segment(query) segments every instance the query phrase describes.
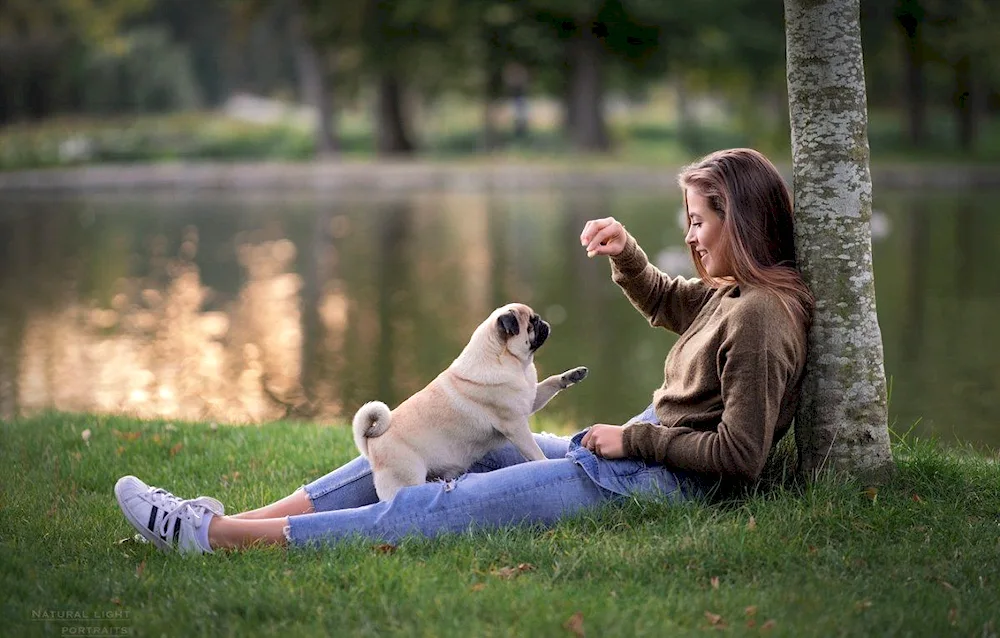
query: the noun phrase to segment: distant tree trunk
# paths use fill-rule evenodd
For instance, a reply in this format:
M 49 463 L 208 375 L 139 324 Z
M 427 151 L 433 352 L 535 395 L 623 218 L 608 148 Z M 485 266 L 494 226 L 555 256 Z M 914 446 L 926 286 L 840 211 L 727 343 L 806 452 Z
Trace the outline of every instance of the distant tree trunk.
M 299 77 L 300 91 L 305 102 L 315 108 L 317 154 L 321 156 L 334 156 L 340 151 L 333 128 L 333 106 L 327 81 L 324 60 L 310 41 L 305 26 L 304 17 L 298 0 L 291 0 L 291 16 L 289 22 L 289 29 L 294 45 L 296 65 Z
M 411 154 L 415 148 L 407 131 L 400 84 L 394 75 L 390 72 L 384 72 L 379 80 L 376 114 L 377 120 L 377 150 L 379 155 Z
M 691 142 L 696 134 L 696 126 L 690 104 L 688 94 L 688 90 L 685 78 L 682 73 L 678 73 L 674 80 L 673 85 L 676 102 L 676 121 L 677 139 L 686 145 Z
M 595 33 L 591 22 L 585 22 L 578 27 L 569 44 L 570 72 L 566 122 L 568 129 L 568 136 L 575 148 L 587 151 L 607 151 L 610 147 L 603 110 L 603 94 L 602 62 L 604 54 L 603 45 Z
M 924 13 L 919 0 L 898 0 L 896 7 L 896 19 L 906 35 L 905 44 L 906 106 L 909 138 L 912 145 L 919 147 L 925 143 L 926 115 L 926 104 L 924 74 L 925 55 L 922 28 Z
M 975 143 L 977 118 L 977 106 L 971 55 L 965 54 L 960 57 L 954 67 L 955 83 L 954 105 L 956 114 L 959 146 L 964 151 L 971 151 Z
M 484 152 L 491 152 L 497 147 L 497 129 L 495 120 L 496 104 L 501 92 L 502 84 L 502 78 L 500 70 L 496 68 L 488 69 L 483 98 L 482 129 L 481 147 Z
M 785 0 L 787 71 L 791 123 L 797 251 L 803 274 L 818 302 L 808 340 L 809 353 L 796 422 L 795 433 L 802 470 L 811 476 L 826 469 L 877 480 L 893 470 L 887 423 L 887 403 L 882 340 L 876 312 L 870 229 L 872 192 L 867 131 L 867 115 L 858 0 Z

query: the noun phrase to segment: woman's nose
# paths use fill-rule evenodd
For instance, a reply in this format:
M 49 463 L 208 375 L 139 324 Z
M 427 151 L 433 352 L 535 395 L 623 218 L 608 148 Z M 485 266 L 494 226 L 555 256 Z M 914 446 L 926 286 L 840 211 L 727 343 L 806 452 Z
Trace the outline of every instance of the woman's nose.
M 685 236 L 685 242 L 688 244 L 693 246 L 695 242 L 694 230 L 692 225 L 688 230 Z

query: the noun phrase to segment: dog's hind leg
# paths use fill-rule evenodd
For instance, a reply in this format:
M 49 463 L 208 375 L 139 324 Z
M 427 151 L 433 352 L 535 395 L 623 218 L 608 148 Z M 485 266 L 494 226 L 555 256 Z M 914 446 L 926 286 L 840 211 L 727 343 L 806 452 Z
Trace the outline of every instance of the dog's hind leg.
M 387 467 L 373 473 L 373 477 L 376 493 L 381 501 L 391 500 L 401 488 L 424 483 L 427 479 L 427 467 L 418 457 L 408 458 L 406 463 L 402 463 L 394 467 Z

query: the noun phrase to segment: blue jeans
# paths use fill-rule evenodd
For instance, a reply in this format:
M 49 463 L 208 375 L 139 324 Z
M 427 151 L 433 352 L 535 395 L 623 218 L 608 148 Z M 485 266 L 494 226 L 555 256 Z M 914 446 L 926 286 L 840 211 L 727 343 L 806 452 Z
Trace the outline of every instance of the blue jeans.
M 390 501 L 378 501 L 367 459 L 360 457 L 303 487 L 315 508 L 313 513 L 289 517 L 287 536 L 292 545 L 359 537 L 395 543 L 409 534 L 430 537 L 445 533 L 458 533 L 474 528 L 493 528 L 518 524 L 549 525 L 562 518 L 608 502 L 620 501 L 633 494 L 662 495 L 673 500 L 689 498 L 702 492 L 690 476 L 637 459 L 606 460 L 579 446 L 584 430 L 570 439 L 540 433 L 534 436 L 548 460 L 529 462 L 509 443 L 486 455 L 465 474 L 453 480 L 431 482 L 404 488 Z M 632 420 L 656 421 L 650 410 Z

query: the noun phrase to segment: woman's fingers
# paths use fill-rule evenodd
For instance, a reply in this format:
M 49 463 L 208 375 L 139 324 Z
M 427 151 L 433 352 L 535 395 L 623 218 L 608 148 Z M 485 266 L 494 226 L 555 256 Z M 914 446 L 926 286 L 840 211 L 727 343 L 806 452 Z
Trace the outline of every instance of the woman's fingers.
M 624 227 L 612 217 L 587 221 L 581 236 L 581 245 L 585 246 L 589 257 L 600 254 L 607 255 L 614 255 L 619 254 L 624 246 Z
M 588 253 L 592 252 L 597 253 L 605 253 L 608 251 L 603 249 L 609 249 L 614 239 L 618 237 L 621 232 L 622 228 L 620 224 L 615 223 L 604 228 L 597 232 L 587 247 Z
M 597 233 L 611 225 L 618 222 L 612 217 L 598 219 L 587 221 L 580 236 L 581 245 L 586 246 L 590 244 Z

